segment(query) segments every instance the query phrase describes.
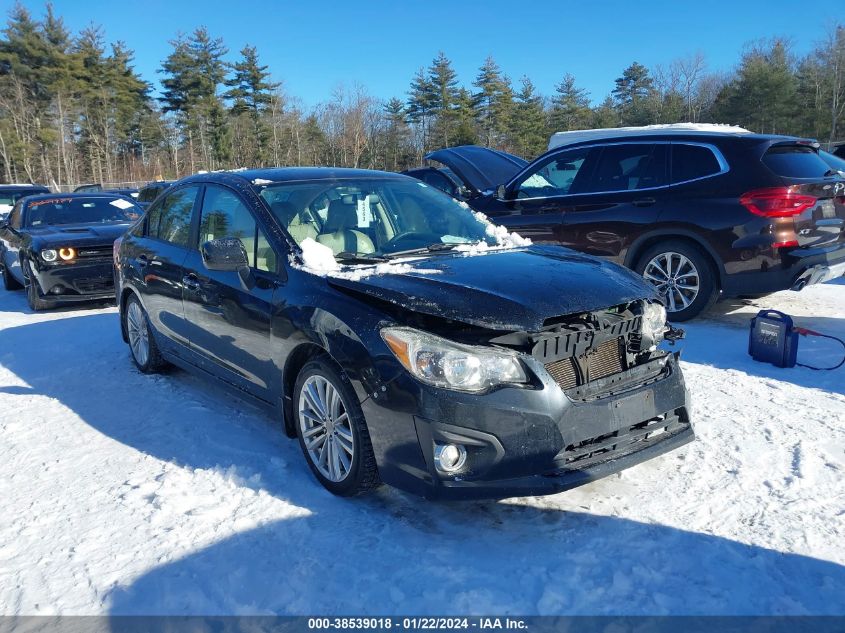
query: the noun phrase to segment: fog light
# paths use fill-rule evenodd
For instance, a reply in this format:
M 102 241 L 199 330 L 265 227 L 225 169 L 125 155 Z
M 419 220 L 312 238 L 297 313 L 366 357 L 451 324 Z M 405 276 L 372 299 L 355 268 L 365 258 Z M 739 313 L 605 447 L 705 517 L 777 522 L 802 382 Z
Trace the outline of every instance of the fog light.
M 466 451 L 463 445 L 449 444 L 442 445 L 440 444 L 435 444 L 434 457 L 436 468 L 442 472 L 453 473 L 461 469 L 466 464 Z
M 50 293 L 58 295 L 63 293 L 63 287 L 60 285 L 56 285 L 51 288 Z

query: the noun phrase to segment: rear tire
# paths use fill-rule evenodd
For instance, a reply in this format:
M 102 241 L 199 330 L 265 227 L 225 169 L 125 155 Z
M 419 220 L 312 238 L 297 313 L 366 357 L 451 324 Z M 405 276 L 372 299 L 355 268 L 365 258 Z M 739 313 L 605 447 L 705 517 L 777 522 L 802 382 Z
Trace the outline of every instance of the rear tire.
M 297 378 L 293 394 L 293 409 L 296 431 L 300 446 L 311 470 L 320 483 L 328 490 L 337 496 L 352 496 L 366 492 L 380 485 L 380 481 L 373 450 L 364 416 L 352 387 L 348 380 L 327 357 L 319 357 L 305 364 Z
M 658 291 L 666 307 L 669 321 L 680 322 L 690 320 L 710 308 L 719 296 L 720 286 L 717 271 L 711 259 L 700 247 L 683 240 L 669 240 L 652 245 L 640 256 L 634 269 L 639 274 Z
M 17 280 L 9 271 L 5 264 L 2 268 L 3 283 L 5 290 L 10 291 L 14 291 L 22 289 L 24 287 Z
M 128 299 L 123 313 L 124 327 L 128 338 L 131 356 L 136 366 L 141 372 L 146 374 L 157 373 L 166 366 L 166 362 L 162 356 L 157 346 L 147 314 L 137 297 L 133 294 Z

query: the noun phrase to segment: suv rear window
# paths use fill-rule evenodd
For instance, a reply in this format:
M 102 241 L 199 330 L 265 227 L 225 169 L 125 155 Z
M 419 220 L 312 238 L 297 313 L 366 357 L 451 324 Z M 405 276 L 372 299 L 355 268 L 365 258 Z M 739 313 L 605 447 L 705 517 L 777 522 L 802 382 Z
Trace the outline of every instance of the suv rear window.
M 778 145 L 769 148 L 762 158 L 762 162 L 775 174 L 783 177 L 800 178 L 822 178 L 826 176 L 831 168 L 825 161 L 821 159 L 814 148 L 802 145 Z
M 722 171 L 720 163 L 710 148 L 698 145 L 678 144 L 672 144 L 672 182 L 677 183 L 689 181 L 717 174 Z

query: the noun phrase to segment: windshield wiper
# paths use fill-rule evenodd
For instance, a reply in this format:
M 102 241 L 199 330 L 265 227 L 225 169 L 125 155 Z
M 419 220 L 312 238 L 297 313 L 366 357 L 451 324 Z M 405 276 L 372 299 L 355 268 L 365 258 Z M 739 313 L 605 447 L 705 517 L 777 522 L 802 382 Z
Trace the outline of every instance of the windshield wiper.
M 385 257 L 392 258 L 422 253 L 429 253 L 452 250 L 465 243 L 434 243 L 427 246 L 423 247 L 399 251 L 387 254 Z M 473 244 L 470 242 L 466 244 Z
M 381 255 L 360 253 L 356 252 L 342 251 L 335 256 L 336 260 L 341 262 L 356 263 L 371 263 L 387 261 L 387 257 Z

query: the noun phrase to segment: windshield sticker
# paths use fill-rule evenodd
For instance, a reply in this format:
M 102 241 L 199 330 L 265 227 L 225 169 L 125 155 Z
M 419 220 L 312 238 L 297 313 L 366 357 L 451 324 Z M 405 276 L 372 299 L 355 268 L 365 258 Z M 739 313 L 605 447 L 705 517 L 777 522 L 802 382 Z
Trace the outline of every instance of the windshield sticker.
M 60 205 L 71 202 L 72 198 L 57 198 L 55 199 L 50 199 L 38 200 L 30 202 L 28 206 L 31 208 L 48 204 L 56 205 Z
M 110 202 L 110 204 L 122 210 L 128 209 L 134 206 L 132 202 L 122 199 L 117 199 Z

